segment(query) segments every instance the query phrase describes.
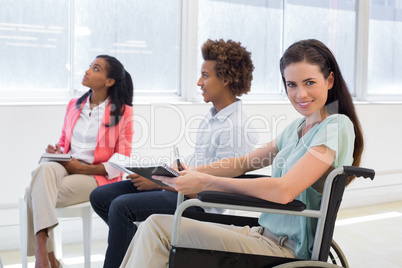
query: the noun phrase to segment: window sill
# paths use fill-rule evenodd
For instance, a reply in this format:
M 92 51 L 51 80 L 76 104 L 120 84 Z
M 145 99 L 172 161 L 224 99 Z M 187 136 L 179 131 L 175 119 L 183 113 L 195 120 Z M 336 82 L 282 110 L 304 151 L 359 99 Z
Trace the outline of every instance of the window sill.
M 164 103 L 168 103 L 174 105 L 211 105 L 206 103 L 201 99 L 199 100 L 187 101 L 182 97 L 175 95 L 169 95 L 147 96 L 134 96 L 134 100 L 133 104 L 141 106 L 148 105 Z M 0 106 L 40 106 L 67 105 L 68 103 L 73 97 L 61 97 L 59 98 L 34 98 L 22 100 L 12 99 L 8 100 L 4 100 L 4 99 L 0 101 Z M 248 105 L 252 104 L 257 105 L 269 104 L 272 105 L 289 105 L 290 103 L 287 99 L 283 99 L 261 100 L 261 98 L 245 98 L 245 99 L 241 97 L 243 104 Z M 355 105 L 402 105 L 402 99 L 400 100 L 368 100 L 364 101 L 360 100 L 354 100 Z

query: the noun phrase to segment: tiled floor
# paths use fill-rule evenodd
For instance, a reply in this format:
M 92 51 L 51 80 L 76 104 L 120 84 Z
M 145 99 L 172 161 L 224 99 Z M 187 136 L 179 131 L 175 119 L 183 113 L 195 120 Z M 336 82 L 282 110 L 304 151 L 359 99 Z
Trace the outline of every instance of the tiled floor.
M 337 224 L 335 231 L 334 238 L 340 245 L 346 256 L 351 268 L 391 268 L 402 267 L 402 201 L 392 203 L 349 209 L 343 209 L 339 212 Z M 67 268 L 79 268 L 83 267 L 82 246 L 77 244 L 63 245 L 63 260 Z M 92 245 L 92 268 L 102 267 L 103 254 L 106 246 L 106 241 L 102 240 L 100 241 L 94 241 Z M 4 268 L 14 268 L 21 267 L 19 250 L 10 252 L 2 252 L 1 257 L 3 262 Z M 28 267 L 34 267 L 33 262 L 33 258 L 29 258 L 31 262 Z

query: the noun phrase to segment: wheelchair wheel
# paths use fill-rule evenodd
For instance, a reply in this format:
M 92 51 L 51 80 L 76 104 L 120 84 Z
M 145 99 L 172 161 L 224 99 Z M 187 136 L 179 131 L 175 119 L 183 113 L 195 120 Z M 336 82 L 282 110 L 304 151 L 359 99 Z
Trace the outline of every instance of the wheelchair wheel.
M 349 265 L 346 259 L 346 257 L 337 243 L 333 240 L 332 241 L 331 246 L 329 254 L 328 261 L 330 263 L 332 263 L 345 268 L 349 268 Z
M 274 267 L 275 268 L 282 268 L 303 267 L 334 267 L 341 268 L 339 267 L 349 268 L 349 266 L 345 256 L 338 244 L 333 240 L 332 241 L 331 246 L 327 263 L 315 261 L 310 261 L 310 260 L 291 262 L 279 265 Z

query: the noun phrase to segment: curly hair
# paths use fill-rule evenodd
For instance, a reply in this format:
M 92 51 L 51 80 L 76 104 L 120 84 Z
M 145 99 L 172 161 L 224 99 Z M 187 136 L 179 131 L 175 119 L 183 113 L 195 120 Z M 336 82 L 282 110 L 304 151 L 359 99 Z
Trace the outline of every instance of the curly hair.
M 234 96 L 240 96 L 249 92 L 251 87 L 251 82 L 253 78 L 252 72 L 255 69 L 251 59 L 251 53 L 249 52 L 242 46 L 240 42 L 235 42 L 229 39 L 226 43 L 223 39 L 213 41 L 209 38 L 203 45 L 201 49 L 203 58 L 205 60 L 212 60 L 216 61 L 215 70 L 218 78 L 229 80 L 229 88 Z

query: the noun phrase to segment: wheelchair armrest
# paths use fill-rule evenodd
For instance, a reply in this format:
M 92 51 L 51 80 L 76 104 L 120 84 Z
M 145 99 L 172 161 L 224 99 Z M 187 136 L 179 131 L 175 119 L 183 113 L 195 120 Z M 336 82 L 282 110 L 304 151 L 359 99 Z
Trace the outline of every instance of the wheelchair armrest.
M 234 178 L 247 179 L 252 179 L 264 177 L 270 177 L 270 175 L 258 174 L 245 174 L 241 175 Z
M 306 205 L 302 202 L 298 200 L 294 200 L 287 204 L 280 204 L 253 197 L 249 196 L 242 195 L 230 193 L 215 191 L 203 191 L 205 192 L 200 192 L 197 196 L 198 199 L 204 202 L 237 205 L 254 207 L 267 208 L 296 211 L 302 211 L 306 209 Z

